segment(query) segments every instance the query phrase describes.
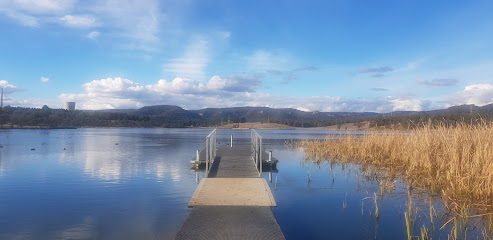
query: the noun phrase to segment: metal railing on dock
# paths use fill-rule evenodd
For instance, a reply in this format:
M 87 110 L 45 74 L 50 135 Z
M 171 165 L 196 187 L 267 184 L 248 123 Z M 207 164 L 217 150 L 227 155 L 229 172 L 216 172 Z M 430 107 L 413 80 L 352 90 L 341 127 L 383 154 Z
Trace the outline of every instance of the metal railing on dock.
M 216 157 L 216 129 L 214 129 L 206 138 L 206 178 L 212 166 Z
M 251 139 L 252 157 L 256 167 L 259 172 L 259 176 L 263 175 L 262 174 L 262 154 L 263 150 L 262 145 L 262 136 L 259 134 L 253 129 L 251 131 Z

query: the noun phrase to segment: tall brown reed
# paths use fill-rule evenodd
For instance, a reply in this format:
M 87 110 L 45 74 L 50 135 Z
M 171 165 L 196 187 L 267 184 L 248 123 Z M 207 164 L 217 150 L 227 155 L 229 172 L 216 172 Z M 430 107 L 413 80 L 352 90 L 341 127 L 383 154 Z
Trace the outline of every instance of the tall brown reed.
M 456 207 L 456 212 L 460 212 L 459 206 L 471 206 L 476 210 L 491 212 L 493 207 L 493 123 L 480 121 L 475 124 L 459 124 L 452 126 L 423 124 L 418 128 L 407 131 L 392 130 L 383 132 L 372 132 L 362 136 L 348 134 L 336 139 L 329 139 L 322 141 L 304 141 L 297 143 L 305 150 L 307 157 L 320 161 L 326 159 L 332 162 L 342 162 L 353 161 L 360 164 L 377 166 L 402 173 L 409 181 L 412 186 L 420 187 L 429 189 L 432 193 L 441 192 L 446 204 L 452 208 Z

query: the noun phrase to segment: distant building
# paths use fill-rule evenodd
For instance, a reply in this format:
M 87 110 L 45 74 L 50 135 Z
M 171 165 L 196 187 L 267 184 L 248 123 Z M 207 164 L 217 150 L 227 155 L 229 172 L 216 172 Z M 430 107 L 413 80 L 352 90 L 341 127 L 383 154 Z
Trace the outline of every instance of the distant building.
M 75 104 L 77 103 L 73 102 L 65 102 L 64 109 L 70 111 L 75 111 Z

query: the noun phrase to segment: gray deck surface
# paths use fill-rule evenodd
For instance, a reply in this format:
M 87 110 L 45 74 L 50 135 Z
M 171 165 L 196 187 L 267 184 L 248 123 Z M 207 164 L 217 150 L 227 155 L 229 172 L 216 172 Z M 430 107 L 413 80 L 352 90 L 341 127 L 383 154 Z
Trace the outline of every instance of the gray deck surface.
M 218 147 L 216 154 L 217 156 L 211 169 L 209 173 L 209 178 L 255 178 L 259 177 L 259 174 L 252 159 L 251 154 L 251 146 L 237 146 L 232 148 L 224 146 L 226 147 Z
M 194 206 L 192 211 L 177 234 L 175 239 L 277 239 L 285 239 L 281 229 L 270 207 L 234 206 Z M 251 155 L 251 149 L 249 145 L 247 146 L 234 146 L 233 148 L 224 146 L 218 147 L 216 154 L 217 156 L 209 174 L 208 178 L 258 178 L 259 174 L 253 162 Z
M 217 147 L 216 160 L 218 163 L 224 158 L 220 157 L 223 155 L 227 157 L 226 159 L 228 162 L 224 163 L 220 170 L 227 171 L 233 168 L 237 169 L 242 168 L 249 169 L 251 164 L 254 168 L 255 167 L 251 156 L 251 148 L 248 144 L 248 146 L 235 146 L 232 148 L 228 146 L 221 146 Z M 206 150 L 204 149 L 199 152 L 199 159 L 201 167 L 205 169 Z M 265 170 L 270 168 L 265 164 L 268 164 L 269 156 L 268 152 L 263 151 L 262 158 Z M 217 166 L 211 169 L 213 176 L 208 177 L 229 177 L 230 173 L 226 173 L 224 172 L 217 176 L 214 175 L 217 173 Z M 248 170 L 248 173 L 240 173 L 246 175 L 252 175 L 250 176 L 242 176 L 245 177 L 257 177 L 258 173 L 255 168 L 256 176 L 253 176 L 253 170 Z M 272 157 L 272 160 L 276 162 L 278 161 L 276 158 Z M 195 164 L 196 157 L 191 159 Z M 197 168 L 192 167 L 192 170 L 197 170 Z M 242 161 L 248 159 L 252 161 Z M 223 176 L 224 173 L 229 176 Z M 243 177 L 241 176 L 233 176 L 236 177 Z
M 200 151 L 199 152 L 199 161 L 203 161 L 205 163 L 206 156 L 206 152 L 205 148 Z M 251 154 L 251 147 L 249 146 L 234 146 L 233 149 L 243 148 L 244 150 L 248 150 L 248 154 Z M 263 161 L 267 161 L 268 159 L 268 152 L 264 150 L 262 155 L 262 159 Z M 217 147 L 218 151 L 221 149 L 225 151 L 228 151 L 226 150 L 227 148 L 231 149 L 231 147 L 227 146 L 219 146 Z M 196 160 L 196 156 L 195 154 L 191 160 Z M 271 159 L 276 160 L 275 156 Z M 251 158 L 251 155 L 248 156 Z
M 196 189 L 189 203 L 188 207 L 201 206 L 263 206 L 276 207 L 277 205 L 267 182 L 264 178 L 204 178 Z
M 176 239 L 240 239 L 285 239 L 283 234 L 270 208 L 271 207 L 248 207 L 200 206 L 196 206 L 192 211 L 182 228 L 176 236 Z

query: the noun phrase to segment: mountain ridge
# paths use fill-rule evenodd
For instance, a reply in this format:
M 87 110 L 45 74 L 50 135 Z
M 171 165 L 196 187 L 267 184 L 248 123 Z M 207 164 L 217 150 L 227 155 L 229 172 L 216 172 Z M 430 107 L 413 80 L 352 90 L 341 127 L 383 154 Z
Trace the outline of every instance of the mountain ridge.
M 58 127 L 62 126 L 77 127 L 203 127 L 221 126 L 233 123 L 247 123 L 252 122 L 281 124 L 293 127 L 302 127 L 307 128 L 340 125 L 350 123 L 359 124 L 363 122 L 369 123 L 370 127 L 391 126 L 397 125 L 406 127 L 421 122 L 430 121 L 452 124 L 462 121 L 471 122 L 481 119 L 486 120 L 493 120 L 493 104 L 483 106 L 467 105 L 452 106 L 448 108 L 428 111 L 397 111 L 389 113 L 361 112 L 326 112 L 314 111 L 308 112 L 290 108 L 276 108 L 248 106 L 244 107 L 208 108 L 193 110 L 187 110 L 175 105 L 159 105 L 147 106 L 137 109 L 87 110 L 66 111 L 62 109 L 51 109 L 46 106 L 40 109 L 34 109 L 8 106 L 0 110 L 0 127 L 4 125 L 37 126 L 43 126 Z

